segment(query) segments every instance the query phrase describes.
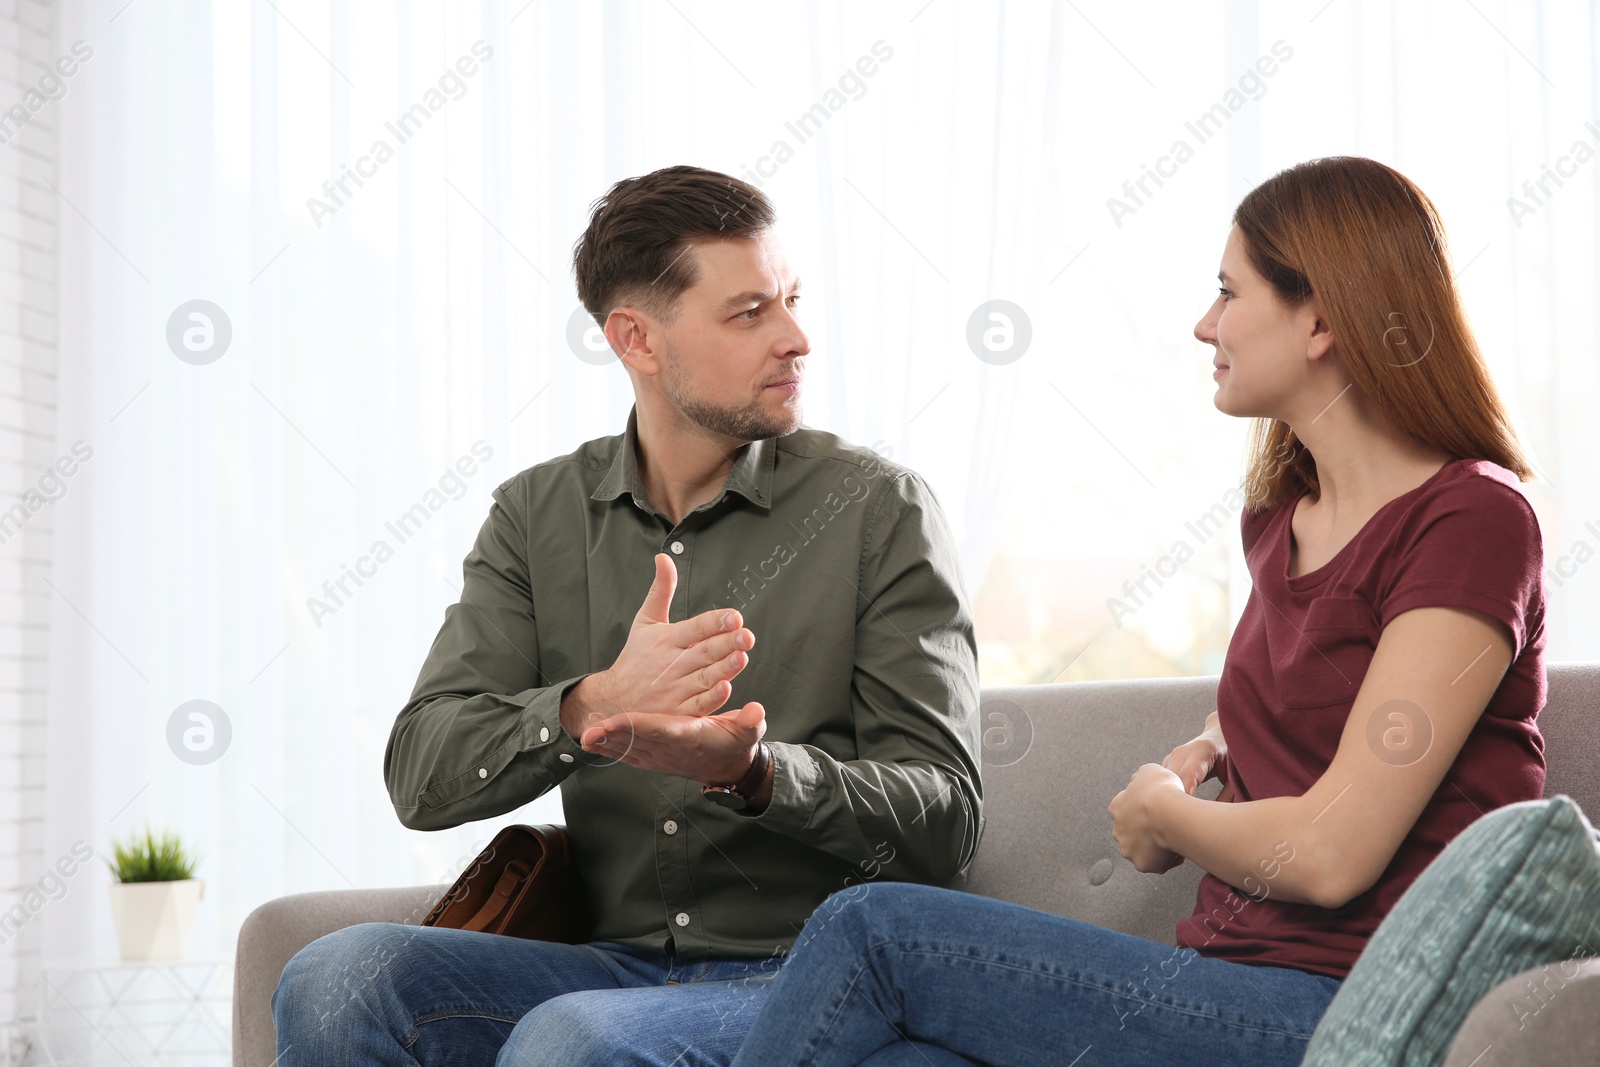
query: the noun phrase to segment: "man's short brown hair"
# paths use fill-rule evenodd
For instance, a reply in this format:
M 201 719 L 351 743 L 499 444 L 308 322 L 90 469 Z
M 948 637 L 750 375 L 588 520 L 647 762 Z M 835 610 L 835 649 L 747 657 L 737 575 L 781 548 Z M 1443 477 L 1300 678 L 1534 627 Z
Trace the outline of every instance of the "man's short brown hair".
M 590 224 L 574 248 L 574 265 L 578 294 L 583 306 L 601 326 L 612 309 L 623 304 L 642 307 L 668 321 L 675 311 L 679 295 L 698 281 L 696 261 L 688 253 L 688 242 L 701 237 L 752 238 L 771 228 L 776 218 L 771 202 L 754 186 L 725 174 L 692 166 L 674 166 L 618 182 L 592 206 Z

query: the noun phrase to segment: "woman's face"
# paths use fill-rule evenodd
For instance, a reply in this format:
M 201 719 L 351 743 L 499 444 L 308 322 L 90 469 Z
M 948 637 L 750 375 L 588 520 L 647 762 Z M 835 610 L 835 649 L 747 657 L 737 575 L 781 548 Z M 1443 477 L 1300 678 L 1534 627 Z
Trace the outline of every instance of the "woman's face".
M 1266 417 L 1288 419 L 1312 366 L 1309 358 L 1325 350 L 1327 345 L 1314 343 L 1319 327 L 1314 299 L 1297 308 L 1286 307 L 1271 287 L 1251 266 L 1237 226 L 1229 232 L 1222 259 L 1219 295 L 1194 329 L 1194 337 L 1214 348 L 1215 407 L 1236 417 Z

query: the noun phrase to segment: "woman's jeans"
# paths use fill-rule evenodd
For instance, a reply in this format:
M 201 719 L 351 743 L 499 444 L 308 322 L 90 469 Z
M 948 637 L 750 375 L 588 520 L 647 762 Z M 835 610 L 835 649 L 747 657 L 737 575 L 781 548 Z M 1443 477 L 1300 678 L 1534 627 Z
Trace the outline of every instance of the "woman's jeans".
M 878 882 L 835 893 L 809 919 L 734 1063 L 735 1067 L 846 1067 L 850 1065 L 938 1067 L 967 1064 L 1188 1067 L 1299 1064 L 1312 1032 L 1341 983 L 1336 979 L 1289 968 L 1248 965 L 1219 960 L 1005 902 L 924 886 Z
M 693 960 L 606 943 L 572 946 L 455 929 L 365 922 L 314 940 L 288 962 L 272 998 L 280 1067 L 498 1065 L 513 1067 L 645 1067 L 725 1067 L 733 1058 L 779 968 L 780 958 Z

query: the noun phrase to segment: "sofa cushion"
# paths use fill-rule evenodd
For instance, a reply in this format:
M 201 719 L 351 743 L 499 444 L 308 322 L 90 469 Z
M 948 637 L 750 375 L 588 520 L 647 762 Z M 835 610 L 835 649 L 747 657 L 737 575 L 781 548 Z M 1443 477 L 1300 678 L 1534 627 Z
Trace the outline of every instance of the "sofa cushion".
M 1416 880 L 1377 929 L 1315 1031 L 1303 1062 L 1304 1067 L 1442 1064 L 1456 1032 L 1475 1004 L 1500 981 L 1534 967 L 1596 955 L 1600 946 L 1595 920 L 1600 914 L 1600 861 L 1595 830 L 1569 796 L 1506 805 L 1478 819 L 1452 841 Z

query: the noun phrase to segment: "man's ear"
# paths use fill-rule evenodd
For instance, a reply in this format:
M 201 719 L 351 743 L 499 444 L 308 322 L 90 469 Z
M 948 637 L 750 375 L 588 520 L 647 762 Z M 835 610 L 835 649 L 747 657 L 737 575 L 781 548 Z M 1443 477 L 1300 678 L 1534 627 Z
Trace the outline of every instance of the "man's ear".
M 649 314 L 639 309 L 624 306 L 615 308 L 609 314 L 603 328 L 603 332 L 610 346 L 624 364 L 644 375 L 653 376 L 660 371 L 659 359 L 653 344 L 661 328 Z

